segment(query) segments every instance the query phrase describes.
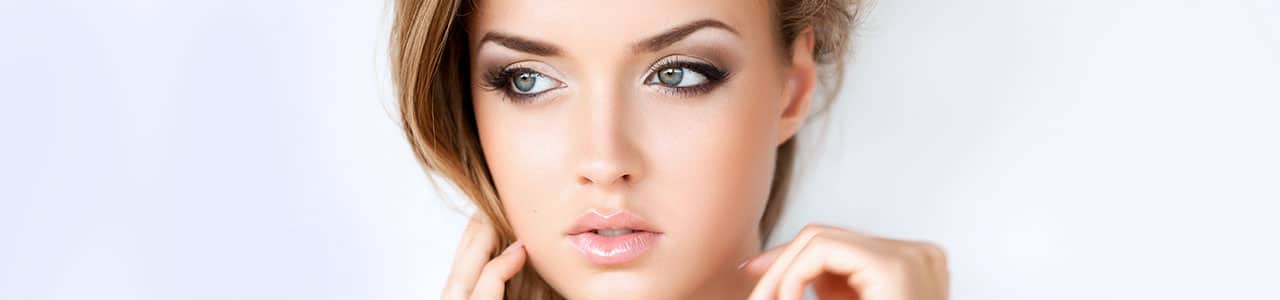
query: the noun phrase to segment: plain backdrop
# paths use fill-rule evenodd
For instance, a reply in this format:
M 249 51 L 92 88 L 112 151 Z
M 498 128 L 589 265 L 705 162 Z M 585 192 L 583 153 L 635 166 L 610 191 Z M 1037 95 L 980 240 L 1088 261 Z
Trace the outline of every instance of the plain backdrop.
M 1273 0 L 1034 0 L 879 0 L 860 30 L 842 95 L 801 136 L 804 146 L 793 203 L 776 235 L 787 238 L 808 222 L 835 224 L 890 237 L 935 240 L 950 252 L 954 299 L 1280 299 L 1280 158 L 1280 2 Z M 447 186 L 433 188 L 412 158 L 390 113 L 383 44 L 387 21 L 384 1 L 222 1 L 0 1 L 0 299 L 435 299 L 443 282 L 465 218 L 454 205 L 463 201 Z

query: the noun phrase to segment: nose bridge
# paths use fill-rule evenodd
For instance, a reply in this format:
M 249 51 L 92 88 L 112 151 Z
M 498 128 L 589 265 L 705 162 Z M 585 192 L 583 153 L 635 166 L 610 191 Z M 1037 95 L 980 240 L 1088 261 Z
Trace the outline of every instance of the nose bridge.
M 607 186 L 623 185 L 633 183 L 642 176 L 643 160 L 642 153 L 634 141 L 635 118 L 627 112 L 628 103 L 626 87 L 607 76 L 595 76 L 582 90 L 582 97 L 575 99 L 574 120 L 574 130 L 577 141 L 574 153 L 577 172 L 577 182 L 584 185 Z

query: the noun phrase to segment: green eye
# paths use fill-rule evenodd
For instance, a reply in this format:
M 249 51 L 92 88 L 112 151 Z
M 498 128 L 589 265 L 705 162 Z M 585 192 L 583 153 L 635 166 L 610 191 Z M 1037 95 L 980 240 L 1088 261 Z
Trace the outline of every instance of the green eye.
M 511 77 L 510 84 L 513 92 L 521 94 L 537 94 L 553 88 L 557 85 L 557 81 L 537 72 L 523 72 Z
M 518 75 L 516 78 L 514 78 L 512 83 L 516 90 L 523 92 L 528 92 L 533 89 L 534 85 L 536 81 L 536 76 L 532 73 L 526 73 Z
M 652 75 L 653 77 L 647 81 L 651 84 L 659 84 L 667 86 L 680 88 L 698 86 L 708 83 L 708 78 L 703 74 L 686 67 L 671 67 L 662 69 Z
M 680 83 L 684 75 L 684 69 L 678 68 L 670 68 L 662 70 L 658 73 L 658 78 L 663 84 L 671 86 L 678 86 Z

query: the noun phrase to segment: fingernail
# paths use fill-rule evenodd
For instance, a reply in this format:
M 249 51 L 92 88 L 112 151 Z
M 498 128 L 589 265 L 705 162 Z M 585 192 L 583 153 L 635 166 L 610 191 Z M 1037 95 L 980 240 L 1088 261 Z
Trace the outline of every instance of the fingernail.
M 737 268 L 738 270 L 742 270 L 750 263 L 751 259 L 752 258 L 747 258 L 738 264 Z
M 521 241 L 516 241 L 509 245 L 501 254 L 505 254 L 515 249 L 523 246 L 523 242 Z

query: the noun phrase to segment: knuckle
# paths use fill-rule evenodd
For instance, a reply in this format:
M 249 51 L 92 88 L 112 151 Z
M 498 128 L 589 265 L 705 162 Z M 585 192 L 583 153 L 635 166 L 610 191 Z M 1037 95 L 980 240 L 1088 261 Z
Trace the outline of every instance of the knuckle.
M 917 247 L 914 247 L 911 242 L 893 241 L 889 241 L 884 252 L 879 253 L 880 260 L 880 265 L 886 270 L 894 274 L 905 275 L 912 273 L 914 269 L 922 268 L 926 263 L 923 251 Z
M 917 272 L 935 272 L 946 267 L 946 255 L 942 248 L 935 243 L 924 241 L 910 241 L 904 243 L 900 249 L 899 254 L 900 267 L 909 272 L 913 270 Z
M 806 224 L 800 231 L 800 236 L 807 236 L 812 237 L 826 231 L 830 230 L 830 226 L 819 224 Z
M 834 244 L 838 244 L 840 241 L 829 233 L 827 232 L 816 232 L 810 239 L 810 244 L 814 247 L 828 247 Z
M 931 259 L 929 252 L 926 248 L 921 246 L 914 243 L 906 248 L 910 258 L 914 262 L 918 263 L 921 265 L 928 265 Z
M 494 246 L 494 242 L 487 238 L 483 236 L 478 236 L 469 238 L 468 242 L 464 245 L 465 249 L 464 251 L 468 253 L 479 252 L 490 252 Z M 465 255 L 460 253 L 459 255 Z
M 932 242 L 924 241 L 919 241 L 910 243 L 910 247 L 915 256 L 920 260 L 924 262 L 928 265 L 945 264 L 946 255 L 940 246 Z
M 911 260 L 902 255 L 896 255 L 892 256 L 889 256 L 879 260 L 881 269 L 888 274 L 895 277 L 904 276 L 908 276 L 911 272 L 913 264 Z
M 472 215 L 468 222 L 467 229 L 477 229 L 484 226 L 487 223 L 482 213 L 477 213 Z
M 935 243 L 931 242 L 924 242 L 923 245 L 928 256 L 932 261 L 939 263 L 945 263 L 947 260 L 947 255 L 945 250 L 939 245 Z
M 484 280 L 490 277 L 493 277 L 500 267 L 501 265 L 500 257 L 499 257 L 486 263 L 481 269 L 479 280 Z
M 483 227 L 482 223 L 476 223 L 474 218 L 472 222 L 464 232 L 460 242 L 460 246 L 465 247 L 480 244 L 477 246 L 484 246 L 494 239 L 495 239 L 493 230 Z

